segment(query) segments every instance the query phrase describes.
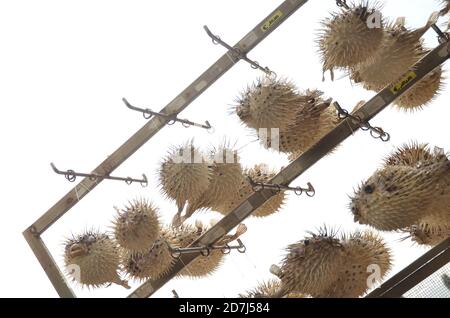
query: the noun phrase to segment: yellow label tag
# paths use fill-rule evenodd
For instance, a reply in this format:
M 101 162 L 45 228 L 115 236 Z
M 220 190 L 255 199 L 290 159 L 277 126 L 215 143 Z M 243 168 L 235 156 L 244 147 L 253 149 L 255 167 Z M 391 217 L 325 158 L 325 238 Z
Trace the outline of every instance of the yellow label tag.
M 261 30 L 264 32 L 268 31 L 283 15 L 283 13 L 281 10 L 277 10 L 272 17 L 271 17 L 261 26 Z
M 394 85 L 390 88 L 390 90 L 393 94 L 397 95 L 400 90 L 402 89 L 409 83 L 414 79 L 418 76 L 417 75 L 414 71 L 411 71 L 406 74 Z

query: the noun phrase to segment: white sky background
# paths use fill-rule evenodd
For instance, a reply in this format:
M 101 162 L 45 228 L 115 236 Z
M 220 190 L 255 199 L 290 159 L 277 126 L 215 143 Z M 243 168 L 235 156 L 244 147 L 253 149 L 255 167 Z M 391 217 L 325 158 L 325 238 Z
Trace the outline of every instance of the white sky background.
M 1 243 L 2 247 L 0 297 L 56 297 L 56 292 L 20 233 L 75 186 L 51 171 L 49 163 L 53 161 L 61 169 L 89 172 L 146 123 L 141 114 L 128 110 L 120 99 L 125 96 L 133 104 L 160 110 L 226 51 L 221 47 L 213 45 L 201 26 L 205 25 L 233 45 L 282 2 L 265 0 L 127 1 L 15 1 L 0 1 L 0 94 L 3 112 L 0 121 L 2 156 L 0 168 L 2 199 Z M 368 178 L 395 147 L 413 139 L 450 150 L 448 94 L 446 90 L 434 103 L 421 112 L 407 114 L 390 107 L 372 121 L 392 134 L 391 142 L 383 143 L 360 131 L 350 138 L 333 154 L 322 160 L 292 184 L 305 185 L 309 180 L 318 192 L 314 199 L 290 194 L 286 206 L 280 213 L 264 219 L 249 219 L 244 222 L 250 230 L 242 238 L 247 247 L 247 254 L 232 253 L 218 272 L 203 280 L 180 279 L 172 280 L 154 296 L 170 297 L 173 288 L 183 297 L 233 297 L 272 276 L 268 270 L 271 264 L 278 264 L 287 245 L 303 238 L 306 230 L 313 230 L 325 223 L 346 230 L 358 229 L 347 207 L 348 196 L 361 180 Z M 242 147 L 255 138 L 239 122 L 237 116 L 229 114 L 230 105 L 239 91 L 262 74 L 241 61 L 179 116 L 198 122 L 209 120 L 216 130 L 214 136 L 199 128 L 186 129 L 177 124 L 165 128 L 112 174 L 120 176 L 139 176 L 145 172 L 150 178 L 150 187 L 105 180 L 42 236 L 61 266 L 63 237 L 91 227 L 106 229 L 114 214 L 113 206 L 122 206 L 127 200 L 142 196 L 156 202 L 165 220 L 169 222 L 176 210 L 175 203 L 164 200 L 156 186 L 156 171 L 160 160 L 169 147 L 194 137 L 197 145 L 204 148 L 218 143 L 225 135 Z M 310 1 L 248 55 L 283 76 L 289 77 L 301 88 L 319 88 L 349 110 L 361 99 L 367 100 L 374 94 L 352 86 L 347 78 L 322 84 L 321 66 L 313 39 L 319 20 L 336 8 L 334 0 Z M 389 17 L 407 16 L 407 26 L 422 27 L 431 13 L 441 7 L 438 0 L 391 0 L 386 2 L 383 12 Z M 384 235 L 395 256 L 393 275 L 427 250 L 414 247 L 410 241 L 399 243 L 400 235 Z M 248 166 L 263 162 L 277 169 L 288 163 L 286 157 L 264 150 L 256 142 L 241 150 L 242 164 Z M 79 297 L 124 297 L 130 292 L 118 286 L 92 291 L 74 288 Z M 434 32 L 429 32 L 426 38 L 430 48 L 438 45 Z M 220 214 L 204 213 L 197 216 L 202 219 L 219 218 Z

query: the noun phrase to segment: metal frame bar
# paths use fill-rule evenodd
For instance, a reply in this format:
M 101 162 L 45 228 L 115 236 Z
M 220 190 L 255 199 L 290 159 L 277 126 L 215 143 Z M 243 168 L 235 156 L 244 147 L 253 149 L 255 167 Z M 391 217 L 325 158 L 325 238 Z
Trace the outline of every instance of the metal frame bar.
M 450 238 L 448 238 L 438 245 L 430 250 L 404 269 L 385 282 L 379 287 L 367 295 L 366 298 L 398 298 L 418 284 L 445 265 L 450 262 Z
M 176 116 L 239 61 L 241 57 L 236 57 L 233 51 L 228 51 L 198 78 L 159 112 L 171 116 L 167 118 L 161 117 L 154 117 L 98 166 L 92 173 L 100 175 L 108 175 L 116 169 L 168 123 L 172 116 Z M 34 223 L 23 232 L 23 234 L 38 260 L 58 293 L 62 297 L 76 297 L 63 276 L 40 236 L 44 232 L 61 217 L 71 209 L 80 200 L 98 185 L 103 180 L 93 180 L 85 178 L 64 196 Z M 286 0 L 234 46 L 243 54 L 247 54 L 309 0 Z
M 413 66 L 396 82 L 386 87 L 357 111 L 353 114 L 365 121 L 369 121 L 396 99 L 430 72 L 443 63 L 450 57 L 450 42 L 448 38 Z M 288 185 L 361 127 L 350 118 L 347 118 L 315 144 L 268 182 L 274 184 Z M 191 244 L 191 246 L 200 246 L 213 244 L 239 224 L 255 210 L 274 195 L 276 191 L 265 189 L 251 195 L 249 198 L 228 214 L 203 235 Z M 156 280 L 149 280 L 136 289 L 129 297 L 149 297 L 165 284 L 187 265 L 200 255 L 199 254 L 182 255 L 166 275 Z

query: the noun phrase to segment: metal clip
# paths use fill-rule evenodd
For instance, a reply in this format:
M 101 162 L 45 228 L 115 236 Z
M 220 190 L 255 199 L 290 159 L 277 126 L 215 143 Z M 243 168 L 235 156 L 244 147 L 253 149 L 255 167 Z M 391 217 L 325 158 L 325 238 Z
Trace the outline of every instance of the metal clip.
M 56 168 L 56 167 L 52 162 L 50 164 L 54 172 L 61 175 L 64 175 L 66 179 L 70 182 L 74 182 L 77 177 L 86 177 L 93 181 L 101 180 L 106 179 L 120 181 L 125 181 L 129 185 L 134 182 L 138 182 L 144 187 L 148 187 L 148 180 L 145 174 L 142 174 L 143 179 L 136 179 L 129 177 L 123 178 L 125 177 L 115 177 L 107 175 L 100 175 L 92 173 L 89 174 L 85 173 L 79 173 L 72 170 L 62 171 Z
M 360 128 L 360 129 L 364 131 L 369 131 L 370 129 L 370 134 L 373 138 L 377 139 L 381 139 L 384 143 L 390 140 L 390 134 L 386 132 L 380 127 L 373 127 L 369 122 L 365 121 L 364 121 L 360 118 L 351 114 L 346 110 L 341 107 L 338 102 L 333 102 L 333 104 L 336 109 L 338 113 L 338 118 L 342 120 L 349 118 L 351 119 L 353 123 L 357 124 Z
M 215 250 L 220 250 L 224 254 L 230 254 L 231 250 L 236 250 L 240 253 L 246 253 L 246 247 L 240 239 L 235 240 L 239 244 L 235 246 L 231 246 L 228 244 L 216 246 L 202 246 L 196 247 L 176 248 L 172 248 L 167 242 L 172 257 L 178 259 L 182 254 L 199 253 L 203 256 L 206 257 L 210 256 L 211 252 Z
M 155 112 L 147 108 L 145 109 L 137 107 L 134 106 L 129 103 L 126 98 L 122 98 L 122 100 L 128 108 L 142 113 L 145 119 L 149 119 L 153 117 L 154 116 L 162 117 L 163 118 L 168 119 L 168 125 L 172 125 L 176 122 L 179 122 L 186 128 L 193 126 L 209 130 L 213 129 L 212 128 L 212 127 L 208 121 L 205 121 L 205 124 L 200 124 L 184 119 L 180 119 L 175 116 Z
M 339 7 L 343 7 L 348 10 L 349 9 L 351 8 L 347 5 L 346 0 L 336 0 L 336 5 Z
M 248 63 L 250 64 L 253 69 L 258 69 L 265 73 L 267 76 L 276 78 L 277 76 L 278 75 L 267 67 L 263 67 L 256 61 L 254 61 L 248 58 L 246 54 L 242 53 L 240 49 L 235 47 L 233 47 L 224 41 L 218 36 L 214 35 L 206 25 L 205 24 L 204 28 L 209 37 L 212 39 L 213 44 L 217 45 L 221 45 L 233 53 L 233 57 L 237 59 L 243 60 Z
M 258 182 L 256 182 L 249 176 L 247 176 L 248 179 L 251 186 L 255 192 L 258 191 L 265 189 L 276 190 L 274 191 L 280 192 L 281 190 L 286 191 L 293 191 L 296 195 L 301 196 L 304 192 L 307 196 L 312 197 L 315 195 L 315 190 L 311 183 L 307 183 L 308 188 L 296 187 L 291 187 L 283 185 L 277 184 L 266 184 Z

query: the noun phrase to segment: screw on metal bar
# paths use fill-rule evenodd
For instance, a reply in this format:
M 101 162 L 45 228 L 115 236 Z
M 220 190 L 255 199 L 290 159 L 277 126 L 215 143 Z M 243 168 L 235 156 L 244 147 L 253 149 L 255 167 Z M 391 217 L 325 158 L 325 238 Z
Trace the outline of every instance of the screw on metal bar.
M 224 41 L 218 36 L 213 34 L 207 26 L 205 24 L 204 28 L 209 37 L 212 39 L 213 44 L 217 45 L 221 45 L 227 49 L 232 52 L 235 58 L 243 60 L 246 62 L 250 64 L 253 69 L 258 69 L 265 73 L 268 76 L 276 78 L 277 76 L 278 75 L 267 67 L 263 67 L 256 61 L 254 61 L 248 58 L 246 54 L 242 52 L 239 48 L 233 47 Z
M 368 122 L 361 119 L 361 118 L 351 114 L 346 110 L 341 107 L 338 102 L 334 102 L 333 104 L 336 109 L 337 110 L 339 119 L 343 120 L 349 118 L 356 124 L 360 127 L 360 129 L 364 131 L 369 131 L 370 129 L 370 134 L 373 138 L 382 140 L 384 142 L 388 142 L 390 139 L 390 134 L 386 132 L 380 127 L 374 127 Z
M 336 0 L 336 5 L 339 7 L 344 7 L 345 9 L 349 9 L 351 8 L 347 5 L 346 0 Z
M 232 250 L 236 250 L 240 253 L 246 253 L 246 247 L 240 239 L 235 240 L 239 244 L 231 247 L 229 244 L 214 246 L 201 246 L 197 247 L 175 248 L 171 247 L 167 242 L 172 258 L 179 259 L 182 254 L 199 253 L 205 257 L 209 256 L 213 250 L 220 250 L 224 254 L 229 254 Z
M 450 39 L 450 35 L 448 33 L 444 33 L 436 24 L 432 24 L 431 26 L 433 30 L 437 33 L 438 37 L 438 40 L 441 44 L 448 41 Z
M 184 119 L 177 118 L 177 117 L 173 115 L 169 115 L 156 112 L 153 111 L 147 108 L 145 109 L 137 107 L 134 106 L 129 103 L 126 98 L 122 98 L 122 100 L 128 108 L 142 113 L 145 119 L 149 119 L 155 116 L 161 117 L 169 120 L 167 124 L 172 126 L 175 122 L 179 122 L 186 128 L 193 126 L 209 130 L 212 130 L 212 127 L 208 121 L 205 121 L 205 124 L 200 124 Z
M 129 177 L 117 177 L 106 175 L 100 175 L 92 173 L 83 173 L 75 172 L 74 170 L 70 170 L 64 171 L 57 169 L 55 165 L 51 162 L 51 166 L 55 173 L 62 175 L 64 175 L 66 179 L 70 182 L 74 182 L 77 177 L 86 177 L 93 181 L 101 180 L 104 179 L 120 181 L 125 181 L 129 185 L 135 182 L 140 183 L 142 187 L 148 187 L 148 180 L 145 174 L 142 174 L 142 179 L 137 179 Z
M 296 187 L 291 187 L 283 185 L 277 184 L 267 184 L 259 182 L 255 182 L 250 176 L 247 176 L 249 182 L 254 191 L 260 191 L 264 189 L 276 190 L 277 192 L 284 191 L 293 191 L 296 195 L 301 196 L 304 192 L 307 196 L 312 197 L 315 195 L 315 190 L 311 183 L 307 183 L 308 188 Z

